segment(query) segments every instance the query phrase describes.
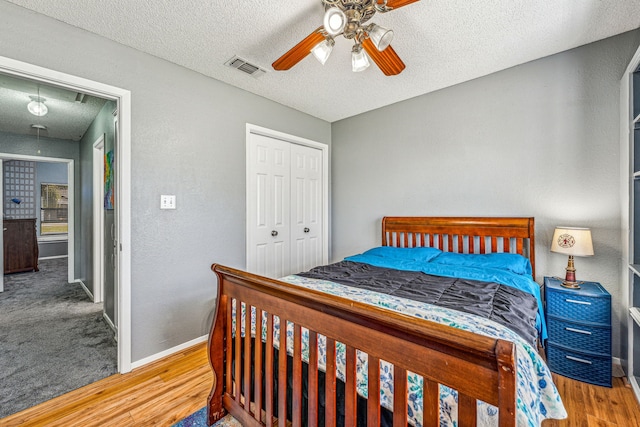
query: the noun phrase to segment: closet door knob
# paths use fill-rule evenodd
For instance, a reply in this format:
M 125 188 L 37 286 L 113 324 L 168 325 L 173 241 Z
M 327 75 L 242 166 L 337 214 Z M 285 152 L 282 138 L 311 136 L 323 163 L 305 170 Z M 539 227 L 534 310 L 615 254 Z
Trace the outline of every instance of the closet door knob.
M 305 227 L 303 231 L 305 232 L 303 233 L 307 233 L 311 230 L 307 227 Z
M 278 232 L 275 230 L 274 229 L 271 233 L 272 236 L 274 237 L 278 235 Z

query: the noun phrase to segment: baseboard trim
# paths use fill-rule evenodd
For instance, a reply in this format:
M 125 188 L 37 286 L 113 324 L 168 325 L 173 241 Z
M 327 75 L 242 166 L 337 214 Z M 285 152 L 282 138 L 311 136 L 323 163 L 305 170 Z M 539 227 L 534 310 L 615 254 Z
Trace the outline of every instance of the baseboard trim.
M 38 259 L 39 261 L 42 260 L 56 259 L 63 258 L 68 258 L 68 255 L 57 255 L 57 256 L 39 257 Z
M 106 312 L 103 311 L 103 318 L 112 330 L 115 336 L 115 337 L 117 341 L 117 329 L 115 325 L 111 319 L 109 317 Z
M 131 363 L 132 369 L 138 368 L 173 354 L 195 345 L 199 344 L 208 340 L 208 335 L 205 335 L 174 347 L 158 353 L 137 361 Z
M 75 283 L 79 283 L 85 292 L 89 297 L 92 302 L 94 299 L 94 297 L 92 293 L 81 279 L 77 279 L 76 281 L 75 279 Z

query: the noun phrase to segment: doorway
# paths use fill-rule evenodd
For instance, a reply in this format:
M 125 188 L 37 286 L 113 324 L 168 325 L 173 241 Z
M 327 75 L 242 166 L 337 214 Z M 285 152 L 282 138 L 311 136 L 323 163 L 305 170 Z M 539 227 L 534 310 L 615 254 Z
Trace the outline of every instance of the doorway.
M 114 223 L 113 232 L 114 262 L 118 267 L 115 278 L 118 297 L 116 315 L 118 351 L 118 371 L 123 374 L 131 370 L 131 251 L 130 241 L 131 231 L 130 197 L 131 191 L 131 150 L 130 146 L 131 136 L 131 96 L 129 91 L 115 87 L 0 56 L 0 73 L 38 82 L 52 86 L 76 91 L 114 101 L 117 106 L 117 131 L 118 137 L 114 150 L 117 154 L 114 159 L 113 169 L 115 170 L 114 207 Z M 79 279 L 74 271 L 73 281 Z M 74 241 L 77 242 L 78 236 L 74 235 Z
M 16 200 L 19 207 L 24 203 L 19 199 L 5 194 L 6 189 L 5 184 L 11 184 L 5 181 L 4 171 L 6 166 L 6 162 L 16 161 L 33 164 L 34 171 L 38 168 L 37 164 L 56 164 L 63 165 L 66 170 L 66 180 L 67 194 L 65 198 L 67 202 L 67 207 L 64 215 L 67 219 L 67 246 L 68 268 L 67 276 L 70 283 L 75 281 L 74 269 L 75 263 L 75 216 L 74 177 L 75 163 L 73 159 L 69 159 L 15 154 L 0 152 L 0 165 L 2 165 L 1 171 L 0 188 L 4 197 L 0 197 L 0 212 L 3 212 L 5 217 L 14 217 L 11 215 L 7 215 L 7 210 L 4 205 L 5 200 Z M 43 209 L 40 205 L 39 197 L 35 197 L 31 196 L 34 200 L 27 216 L 30 217 L 36 216 L 35 213 Z M 42 231 L 43 218 L 41 215 L 36 218 L 36 229 Z M 40 239 L 45 233 L 37 232 L 38 246 L 47 239 Z M 40 183 L 37 179 L 33 184 L 33 191 L 34 195 L 40 193 L 36 189 L 36 185 Z M 0 259 L 0 265 L 4 266 L 4 257 Z M 3 236 L 0 236 L 0 243 L 3 243 Z

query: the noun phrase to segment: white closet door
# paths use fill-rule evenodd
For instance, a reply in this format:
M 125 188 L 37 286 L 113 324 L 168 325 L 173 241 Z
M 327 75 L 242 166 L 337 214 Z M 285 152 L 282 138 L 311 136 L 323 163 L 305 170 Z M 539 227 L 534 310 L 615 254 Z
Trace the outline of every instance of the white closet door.
M 291 143 L 291 274 L 308 270 L 323 263 L 323 254 L 322 189 L 323 181 L 322 154 L 321 150 Z
M 251 133 L 249 137 L 248 150 L 247 180 L 248 226 L 247 271 L 274 278 L 282 277 L 290 273 L 290 144 L 277 139 Z

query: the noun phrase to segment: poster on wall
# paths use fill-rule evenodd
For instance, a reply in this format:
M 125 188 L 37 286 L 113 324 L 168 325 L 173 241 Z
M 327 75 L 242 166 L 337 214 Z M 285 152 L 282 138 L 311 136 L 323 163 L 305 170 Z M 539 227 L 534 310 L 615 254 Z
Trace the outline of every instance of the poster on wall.
M 114 184 L 113 179 L 114 175 L 113 166 L 114 154 L 113 149 L 104 155 L 104 184 L 105 188 L 104 203 L 104 210 L 114 210 Z

